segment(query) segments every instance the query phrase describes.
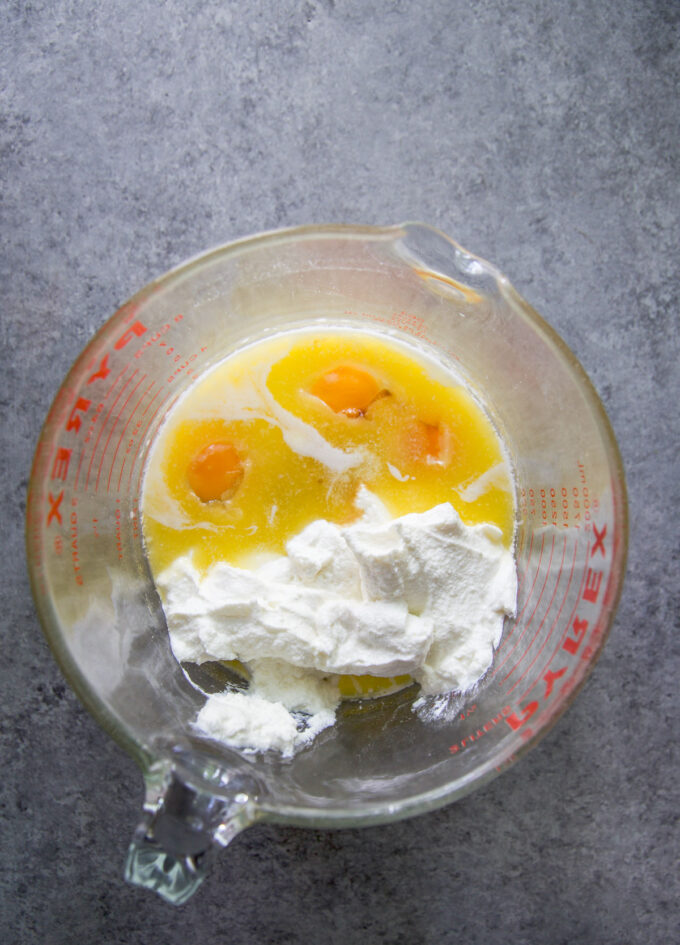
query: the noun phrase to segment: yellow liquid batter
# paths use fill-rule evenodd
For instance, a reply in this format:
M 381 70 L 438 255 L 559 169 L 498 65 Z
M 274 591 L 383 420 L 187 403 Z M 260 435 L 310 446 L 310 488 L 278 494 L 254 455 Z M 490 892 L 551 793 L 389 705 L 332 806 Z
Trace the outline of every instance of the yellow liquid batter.
M 366 332 L 333 331 L 289 332 L 253 344 L 232 355 L 196 383 L 171 412 L 155 444 L 147 468 L 142 499 L 144 536 L 152 573 L 158 574 L 179 556 L 190 554 L 199 570 L 221 560 L 246 568 L 272 555 L 284 553 L 287 540 L 318 518 L 345 525 L 359 516 L 354 501 L 360 483 L 377 495 L 394 516 L 424 511 L 440 503 L 450 501 L 466 524 L 491 523 L 499 527 L 509 548 L 514 532 L 514 495 L 510 468 L 493 424 L 467 389 L 438 363 L 401 343 Z M 239 471 L 226 499 L 202 500 L 190 486 L 190 464 L 213 444 L 228 444 L 230 455 L 239 457 Z M 320 397 L 326 378 L 340 376 L 341 395 L 358 397 L 362 410 L 336 410 Z M 349 697 L 386 689 L 386 681 L 344 676 L 340 681 L 341 694 Z M 354 376 L 369 379 L 368 407 L 351 389 Z

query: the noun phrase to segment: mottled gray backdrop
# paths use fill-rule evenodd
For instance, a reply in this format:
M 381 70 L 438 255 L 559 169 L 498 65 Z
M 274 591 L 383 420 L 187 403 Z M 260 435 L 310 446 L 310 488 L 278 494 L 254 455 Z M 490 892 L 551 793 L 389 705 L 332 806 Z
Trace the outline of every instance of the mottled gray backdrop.
M 5 943 L 244 943 L 393 943 L 557 944 L 678 941 L 678 420 L 679 4 L 673 0 L 419 0 L 107 0 L 5 0 L 0 5 L 1 380 L 2 600 L 0 936 Z M 260 230 L 308 222 L 390 223 L 415 217 L 439 226 L 472 250 L 494 261 L 575 350 L 599 390 L 620 441 L 629 481 L 632 529 L 629 571 L 618 618 L 603 657 L 575 705 L 542 744 L 510 772 L 459 804 L 402 824 L 336 834 L 259 825 L 237 839 L 194 900 L 179 911 L 121 881 L 121 866 L 142 798 L 139 771 L 89 717 L 63 681 L 41 636 L 26 578 L 23 545 L 25 493 L 32 451 L 43 417 L 73 357 L 107 316 L 146 281 L 207 247 Z

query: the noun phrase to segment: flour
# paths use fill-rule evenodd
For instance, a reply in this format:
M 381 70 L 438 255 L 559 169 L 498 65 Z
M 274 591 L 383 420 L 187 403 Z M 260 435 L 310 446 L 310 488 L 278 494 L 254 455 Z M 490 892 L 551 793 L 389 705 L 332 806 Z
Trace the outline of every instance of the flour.
M 426 695 L 469 690 L 490 668 L 506 615 L 514 614 L 517 590 L 514 558 L 502 542 L 500 530 L 491 525 L 466 526 L 450 503 L 392 519 L 381 502 L 362 486 L 356 504 L 363 515 L 351 525 L 339 526 L 324 520 L 314 521 L 287 543 L 286 553 L 250 571 L 220 561 L 201 576 L 188 556 L 180 557 L 158 577 L 174 654 L 181 661 L 241 660 L 251 672 L 248 692 L 211 695 L 196 720 L 199 729 L 233 746 L 252 751 L 276 750 L 288 757 L 333 722 L 339 699 L 337 676 L 342 674 L 382 676 L 412 675 Z
M 276 660 L 259 660 L 250 663 L 251 677 L 248 693 L 232 692 L 211 695 L 197 717 L 197 727 L 207 734 L 232 746 L 250 751 L 278 750 L 284 757 L 289 757 L 297 750 L 312 741 L 321 730 L 335 724 L 335 712 L 340 700 L 337 684 L 333 681 Z

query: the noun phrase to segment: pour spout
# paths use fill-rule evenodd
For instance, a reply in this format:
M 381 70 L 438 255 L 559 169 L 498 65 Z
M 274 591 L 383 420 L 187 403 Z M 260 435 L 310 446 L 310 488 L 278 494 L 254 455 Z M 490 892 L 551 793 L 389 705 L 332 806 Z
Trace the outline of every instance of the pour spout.
M 240 772 L 228 771 L 213 764 L 203 767 L 200 773 L 173 759 L 166 758 L 153 765 L 145 776 L 146 788 L 143 817 L 133 836 L 126 858 L 124 874 L 128 882 L 154 891 L 168 902 L 178 906 L 187 901 L 202 883 L 217 852 L 257 819 L 255 804 L 257 789 L 252 779 Z
M 436 288 L 447 297 L 475 302 L 481 302 L 484 295 L 494 296 L 502 288 L 507 287 L 507 280 L 497 269 L 484 259 L 470 252 L 439 229 L 421 222 L 406 222 L 399 226 L 399 238 L 395 241 L 394 248 L 399 257 L 426 279 L 430 289 Z

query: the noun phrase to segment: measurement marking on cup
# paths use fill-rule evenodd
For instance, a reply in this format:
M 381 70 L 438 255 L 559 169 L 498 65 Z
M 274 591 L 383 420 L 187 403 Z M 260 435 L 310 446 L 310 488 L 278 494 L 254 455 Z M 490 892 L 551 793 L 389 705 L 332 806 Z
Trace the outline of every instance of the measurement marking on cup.
M 516 623 L 519 625 L 521 619 L 528 605 L 533 593 L 540 571 L 545 542 L 545 534 L 541 534 L 541 546 L 539 554 L 539 558 L 531 587 L 523 605 L 522 609 L 518 615 Z M 533 545 L 533 534 L 532 536 L 532 547 Z
M 520 643 L 530 627 L 538 608 L 542 601 L 549 579 L 555 545 L 555 536 L 553 533 L 549 559 L 545 574 L 545 578 L 533 610 L 522 632 L 516 640 L 512 648 L 506 655 L 498 670 L 504 665 Z
M 562 556 L 557 573 L 557 577 L 549 603 L 532 639 L 525 648 L 525 653 L 530 650 L 537 638 L 549 614 L 558 590 L 561 577 L 562 576 L 567 544 L 567 537 L 565 536 L 563 544 Z M 507 673 L 501 681 L 501 685 L 506 681 L 521 664 L 521 658 Z M 552 551 L 551 554 L 551 559 L 548 566 L 548 571 L 546 577 L 550 574 L 550 566 L 552 559 Z M 525 630 L 526 631 L 531 623 L 530 619 Z M 535 609 L 532 618 L 537 610 Z M 536 606 L 538 608 L 538 601 Z
M 560 649 L 575 654 L 586 637 L 589 621 L 574 616 L 583 604 L 585 583 L 585 574 L 580 586 L 576 603 L 569 618 L 566 634 L 562 637 L 544 669 L 550 664 Z M 591 646 L 586 646 L 578 660 L 574 663 L 573 671 L 562 683 L 560 691 L 563 698 L 567 697 L 584 679 L 593 654 Z M 542 701 L 546 701 L 552 693 L 554 682 L 565 674 L 567 666 L 555 672 L 549 670 L 539 679 L 546 683 L 546 691 Z M 601 611 L 592 629 L 590 638 L 595 646 L 603 635 L 605 621 L 604 615 Z M 574 618 L 573 626 L 579 625 L 579 637 L 576 650 L 565 645 L 572 642 L 568 637 L 572 627 L 572 618 Z M 555 712 L 554 708 L 548 705 L 539 713 L 536 722 L 539 726 Z M 523 701 L 537 683 L 533 683 L 519 701 Z M 533 733 L 530 729 L 523 733 L 524 738 L 530 737 Z M 609 573 L 610 582 L 613 577 L 613 572 Z M 587 550 L 590 551 L 590 543 Z
M 576 600 L 573 606 L 567 622 L 567 629 L 565 633 L 561 635 L 554 649 L 544 665 L 542 672 L 546 670 L 553 662 L 558 653 L 562 650 L 564 644 L 565 638 L 569 634 L 573 621 L 581 603 L 583 590 L 585 581 L 585 573 L 584 571 L 580 584 Z M 534 681 L 529 687 L 524 694 L 517 702 L 522 702 L 532 690 L 536 684 Z M 587 555 L 591 544 L 589 542 L 585 553 Z M 542 678 L 542 675 L 537 678 Z
M 483 723 L 478 723 L 478 728 L 465 735 L 461 740 L 449 746 L 448 750 L 450 754 L 456 754 L 468 747 L 468 743 L 474 743 L 494 729 L 511 711 L 510 706 L 504 706 L 497 714 Z
M 152 414 L 148 422 L 143 436 L 140 436 L 140 443 L 143 441 L 159 412 L 163 409 L 167 411 L 171 410 L 180 395 L 178 394 L 167 405 L 164 400 Z M 139 452 L 139 445 L 131 461 L 128 479 L 128 493 L 130 492 L 135 465 L 135 461 Z M 140 469 L 135 493 L 139 493 L 143 470 Z M 153 399 L 153 401 L 162 389 L 160 387 Z
M 585 465 L 578 461 L 578 485 L 523 490 L 520 499 L 520 510 L 523 515 L 530 515 L 533 520 L 538 513 L 542 518 L 544 524 L 552 524 L 556 529 L 560 524 L 571 530 L 575 529 L 577 533 L 584 529 L 587 533 L 592 528 L 596 541 L 589 553 L 591 557 L 597 552 L 599 556 L 605 557 L 604 540 L 607 528 L 606 523 L 600 531 L 592 521 L 592 509 L 597 507 L 597 501 L 590 499 Z M 532 595 L 538 574 L 541 568 L 540 556 L 534 578 L 534 582 L 524 605 L 509 634 L 502 642 L 496 657 L 501 657 L 504 647 L 507 651 L 501 662 L 491 673 L 491 679 L 501 669 L 526 632 L 534 617 L 538 603 L 522 634 L 518 638 L 514 632 L 519 625 Z M 579 597 L 583 594 L 597 598 L 602 578 L 596 573 L 589 576 L 587 571 L 584 580 L 587 586 L 579 591 Z M 562 521 L 547 522 L 548 495 L 550 495 L 554 519 L 558 505 L 558 496 L 562 499 Z M 534 666 L 548 642 L 557 623 L 555 619 L 545 640 L 532 661 L 530 668 Z M 558 612 L 561 616 L 573 579 L 574 560 L 563 599 Z M 527 669 L 512 687 L 511 693 L 526 675 Z M 533 546 L 531 542 L 526 559 L 530 562 Z M 520 663 L 504 676 L 505 683 Z M 541 497 L 542 504 L 540 510 L 535 497 L 538 493 Z M 541 623 L 541 628 L 552 606 L 552 600 Z M 518 578 L 518 592 L 522 585 L 522 580 Z M 539 596 L 539 603 L 544 593 L 545 585 Z M 534 645 L 537 633 L 527 649 Z
M 120 468 L 116 491 L 120 492 L 120 488 L 122 477 L 128 454 L 130 453 L 135 442 L 135 438 L 141 428 L 144 416 L 148 410 L 149 404 L 138 420 L 134 428 L 130 439 Z M 156 382 L 152 380 L 133 409 L 129 419 L 121 435 L 122 439 L 129 424 L 136 414 L 144 399 L 154 386 Z M 154 403 L 152 399 L 149 403 Z
M 105 457 L 106 457 L 109 444 L 120 415 L 120 412 L 112 423 L 100 458 L 95 485 L 95 492 L 98 492 L 99 483 Z M 138 373 L 136 368 L 132 375 L 128 378 L 119 391 L 102 425 L 100 432 L 100 436 L 110 419 L 118 401 L 127 387 Z
M 132 454 L 132 447 L 129 452 L 127 450 L 122 465 L 118 485 L 118 491 L 120 491 L 120 484 L 122 477 L 123 471 L 129 455 L 132 455 L 132 461 L 130 466 L 130 470 L 128 478 L 128 492 L 129 492 L 132 473 L 134 466 L 134 460 L 136 457 L 137 453 Z M 149 402 L 145 408 L 140 419 L 143 419 L 149 409 L 161 392 L 162 388 L 159 388 Z M 139 443 L 144 439 L 143 435 L 140 435 L 137 442 L 137 451 L 139 448 Z M 153 382 L 149 389 L 150 390 L 155 382 Z M 139 431 L 141 434 L 141 426 Z
M 162 402 L 151 416 L 145 430 L 135 427 L 133 438 L 137 437 L 136 448 L 133 453 L 131 440 L 122 463 L 116 491 L 120 492 L 123 473 L 129 455 L 131 460 L 129 470 L 127 484 L 127 492 L 130 493 L 136 460 L 139 454 L 139 450 L 149 430 L 161 408 L 170 410 L 180 395 L 176 394 L 169 403 Z M 180 365 L 175 370 L 166 380 L 166 385 L 172 384 L 180 373 L 188 368 L 185 376 L 188 376 L 194 372 L 194 368 L 189 366 L 198 356 L 207 350 L 207 346 L 202 346 L 198 351 L 187 357 L 184 363 Z M 143 412 L 142 417 L 146 414 L 149 408 L 164 388 L 159 388 Z M 174 321 L 179 322 L 184 316 L 176 315 Z M 174 361 L 181 360 L 182 355 L 176 355 Z M 145 349 L 143 348 L 134 356 L 136 357 Z M 176 349 L 169 348 L 167 354 Z M 152 344 L 156 340 L 152 338 Z M 141 471 L 139 478 L 141 482 Z
M 111 460 L 107 485 L 107 492 L 110 490 L 111 480 L 116 459 L 123 437 L 133 415 L 132 412 L 119 436 L 118 441 Z M 132 390 L 128 395 L 120 410 L 115 422 L 114 427 L 125 410 L 130 400 L 148 375 L 143 374 L 140 379 Z M 104 451 L 104 457 L 106 454 L 106 449 L 108 445 L 108 439 Z
M 530 543 L 529 548 L 527 554 L 527 560 L 531 561 L 531 554 L 533 546 L 534 538 L 534 532 L 532 531 L 530 538 Z M 518 576 L 518 592 L 523 585 L 524 577 L 523 573 Z
M 79 586 L 83 585 L 84 581 L 82 573 L 79 548 L 79 533 L 77 507 L 78 501 L 74 495 L 71 500 L 70 527 L 69 532 L 71 552 L 71 561 L 74 574 L 74 579 Z
M 81 448 L 76 474 L 74 482 L 74 492 L 77 491 L 81 468 L 85 455 L 85 449 Z
M 610 566 L 609 571 L 595 571 L 590 566 L 585 570 L 576 604 L 569 619 L 567 631 L 560 642 L 561 649 L 574 656 L 577 655 L 586 636 L 593 617 L 589 612 L 591 608 L 597 610 L 590 638 L 594 645 L 602 632 L 603 616 L 610 601 L 609 594 L 612 586 L 613 572 Z M 600 531 L 592 524 L 596 540 L 592 547 L 589 543 L 585 559 L 590 561 L 597 552 L 606 557 L 604 542 L 607 529 L 606 523 Z M 604 573 L 608 573 L 607 584 L 602 603 L 598 608 L 597 602 L 602 579 Z M 592 655 L 592 648 L 589 644 L 582 652 L 580 659 L 589 659 Z M 589 617 L 583 617 L 584 611 Z M 575 616 L 578 610 L 579 616 Z
M 578 541 L 574 542 L 574 552 L 566 588 L 565 588 L 559 608 L 543 643 L 529 665 L 522 674 L 508 691 L 506 695 L 509 695 L 521 682 L 536 663 L 548 642 L 555 627 L 561 615 L 565 603 L 567 599 L 573 577 L 578 550 Z M 559 585 L 559 578 L 549 606 L 528 649 L 533 645 L 549 613 Z M 567 535 L 565 538 L 561 568 L 564 562 L 564 559 L 568 542 Z M 517 665 L 508 673 L 502 682 L 506 681 L 519 664 L 515 664 Z M 560 569 L 560 577 L 562 572 Z
M 166 407 L 166 403 L 161 403 L 153 413 L 147 425 L 147 432 L 153 423 L 160 410 L 165 408 L 168 413 L 172 409 L 179 398 L 180 394 L 177 394 Z M 139 494 L 141 487 L 141 481 L 144 469 L 140 468 L 136 486 L 135 493 Z M 130 475 L 128 485 L 128 492 L 130 489 L 134 468 L 134 462 L 130 470 Z
M 566 603 L 573 578 L 578 552 L 578 540 L 574 545 L 574 553 L 566 589 L 565 589 L 560 606 L 547 635 L 545 640 L 529 666 L 518 680 L 514 684 L 508 692 L 508 694 L 514 690 L 525 677 L 528 671 L 530 671 L 540 656 L 551 637 L 552 633 L 560 618 L 565 603 Z M 546 665 L 550 665 L 554 656 L 553 655 Z
M 99 420 L 104 409 L 104 404 L 120 379 L 128 368 L 126 367 L 113 382 L 105 393 L 103 400 L 98 403 L 94 415 L 90 418 L 89 427 L 84 437 L 83 442 L 85 446 L 89 443 L 94 433 L 95 425 Z M 106 367 L 108 363 L 108 353 L 101 362 L 99 371 L 91 375 L 87 382 L 88 385 L 92 383 L 97 379 L 105 379 L 110 372 L 110 368 Z M 82 464 L 86 454 L 85 447 L 81 452 L 74 482 L 74 491 L 78 491 L 78 486 Z M 67 429 L 75 429 L 76 433 L 80 428 L 80 423 L 71 426 L 67 425 Z M 88 400 L 87 402 L 88 408 L 92 402 Z
M 524 635 L 532 619 L 541 600 L 549 572 L 549 564 L 544 582 L 538 596 L 534 610 L 525 628 L 517 639 L 513 638 L 513 644 L 510 649 L 505 655 L 504 659 L 494 668 L 491 678 L 495 676 L 505 664 L 514 651 Z M 525 611 L 529 603 L 537 580 L 540 572 L 545 543 L 545 535 L 541 536 L 541 547 L 537 566 L 532 587 L 523 607 L 516 620 L 516 626 L 519 626 Z M 552 560 L 555 539 L 553 534 L 550 558 Z
M 532 595 L 540 570 L 540 566 L 544 548 L 545 535 L 541 535 L 541 546 L 539 554 L 539 560 L 534 575 L 532 585 L 526 598 L 523 607 L 514 622 L 513 631 L 515 627 L 519 626 L 520 621 Z M 514 637 L 514 633 L 503 639 L 497 653 L 497 657 L 504 649 Z M 494 669 L 490 678 L 498 671 Z M 531 543 L 533 546 L 533 534 Z
M 85 483 L 85 489 L 87 489 L 94 459 L 97 451 L 98 445 L 104 430 L 106 423 L 105 419 L 100 425 L 100 430 L 91 453 Z M 98 408 L 98 413 L 102 412 L 104 403 L 112 392 L 115 387 L 128 369 L 127 364 L 117 377 L 105 395 L 104 399 Z M 87 443 L 89 437 L 86 437 L 85 442 Z

